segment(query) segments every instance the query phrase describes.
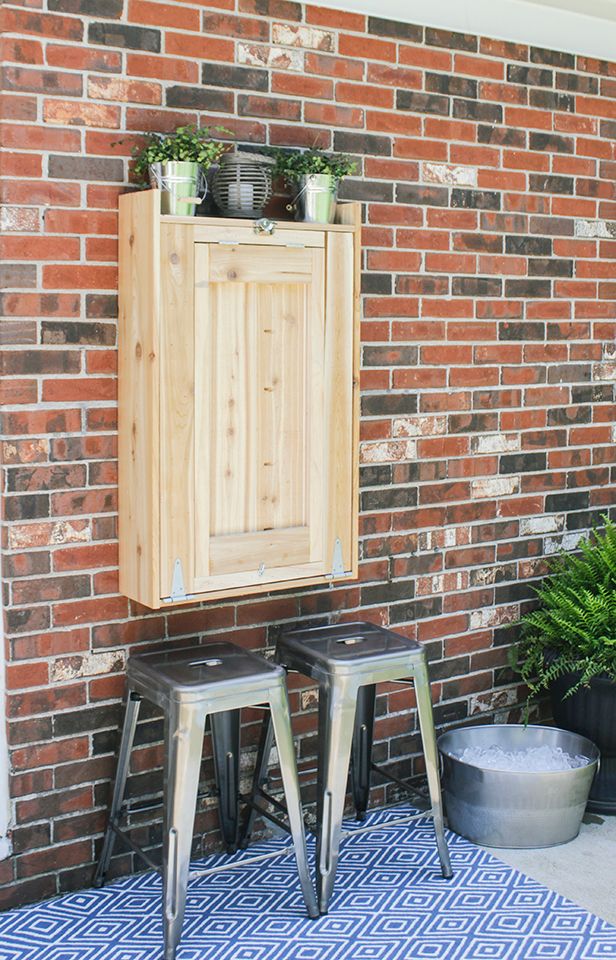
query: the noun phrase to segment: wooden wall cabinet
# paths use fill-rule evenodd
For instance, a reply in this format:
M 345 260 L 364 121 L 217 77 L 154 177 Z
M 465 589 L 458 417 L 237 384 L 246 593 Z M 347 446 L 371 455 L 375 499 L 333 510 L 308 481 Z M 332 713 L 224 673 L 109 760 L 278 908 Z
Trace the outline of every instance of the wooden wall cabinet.
M 120 200 L 119 436 L 120 486 L 120 588 L 124 594 L 151 608 L 334 581 L 357 576 L 359 273 L 360 208 L 353 203 L 339 205 L 341 223 L 328 226 L 278 221 L 273 234 L 258 233 L 252 221 L 161 216 L 158 190 L 124 195 Z

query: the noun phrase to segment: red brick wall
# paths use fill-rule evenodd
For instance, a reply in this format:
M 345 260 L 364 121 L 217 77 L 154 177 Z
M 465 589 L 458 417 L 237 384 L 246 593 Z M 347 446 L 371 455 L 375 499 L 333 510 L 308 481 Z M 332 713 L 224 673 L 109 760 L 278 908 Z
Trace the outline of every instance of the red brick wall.
M 278 0 L 167 3 L 138 0 L 26 0 L 4 4 L 3 258 L 3 340 L 4 580 L 15 857 L 0 864 L 1 903 L 20 903 L 89 883 L 108 803 L 126 653 L 157 640 L 225 634 L 256 649 L 271 647 L 281 623 L 304 618 L 365 616 L 429 643 L 439 724 L 505 714 L 520 696 L 505 662 L 511 627 L 549 553 L 572 545 L 611 502 L 616 236 L 616 64 Z M 361 173 L 346 184 L 343 194 L 365 201 L 362 405 L 361 581 L 342 587 L 152 614 L 117 594 L 116 491 L 116 202 L 126 185 L 129 144 L 113 145 L 128 132 L 168 129 L 190 121 L 222 122 L 245 142 L 328 147 L 358 154 Z M 379 698 L 378 755 L 398 762 L 418 751 L 399 691 Z M 141 729 L 134 793 L 149 793 L 159 786 L 160 723 L 152 717 Z M 313 773 L 314 696 L 297 687 L 293 697 L 303 770 Z M 216 814 L 206 799 L 199 825 L 217 843 Z M 156 828 L 141 831 L 155 844 Z

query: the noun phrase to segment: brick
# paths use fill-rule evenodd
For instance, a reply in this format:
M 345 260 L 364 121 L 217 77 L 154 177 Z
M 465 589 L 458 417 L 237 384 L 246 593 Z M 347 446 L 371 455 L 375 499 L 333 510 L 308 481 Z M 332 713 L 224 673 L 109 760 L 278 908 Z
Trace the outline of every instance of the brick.
M 529 135 L 529 148 L 532 150 L 542 151 L 543 150 L 568 154 L 573 154 L 575 145 L 572 138 L 556 134 L 552 134 L 539 132 L 531 132 Z
M 218 86 L 261 91 L 267 91 L 269 85 L 267 72 L 263 70 L 241 67 L 213 64 L 204 64 L 202 68 L 202 83 L 209 86 L 213 85 Z
M 125 618 L 127 614 L 128 602 L 124 597 L 113 597 L 109 598 L 100 598 L 88 600 L 80 600 L 64 603 L 57 603 L 53 609 L 53 620 L 54 626 L 68 626 L 83 623 L 91 623 Z
M 137 23 L 165 27 L 172 27 L 182 30 L 200 31 L 200 18 L 199 10 L 177 4 L 170 8 L 163 4 L 152 3 L 147 0 L 129 0 L 128 7 L 128 19 L 133 23 Z
M 48 43 L 46 49 L 46 61 L 49 66 L 57 66 L 67 69 L 118 72 L 121 68 L 121 55 L 117 52 L 103 49 L 89 48 L 85 46 L 63 45 Z
M 376 35 L 395 38 L 401 40 L 420 43 L 423 38 L 423 28 L 412 24 L 372 16 L 368 18 L 368 32 Z
M 391 143 L 389 138 L 373 135 L 336 131 L 334 137 L 334 148 L 336 151 L 353 153 L 365 153 L 380 156 L 391 156 Z
M 9 263 L 5 262 L 0 265 L 0 288 L 4 289 L 9 288 L 30 288 L 36 286 L 36 267 L 34 264 L 22 263 Z M 6 256 L 10 256 L 7 250 Z
M 5 125 L 3 132 L 5 146 L 26 150 L 54 150 L 70 152 L 78 150 L 80 141 L 78 131 L 56 130 L 27 126 Z M 53 191 L 45 184 L 31 183 L 5 184 L 4 191 L 5 200 L 9 200 L 13 202 L 49 202 L 48 198 L 57 196 L 57 191 Z
M 43 14 L 25 10 L 5 9 L 3 13 L 3 32 L 10 34 L 40 35 L 44 37 L 52 36 L 81 42 L 83 35 L 83 25 L 81 20 L 75 17 L 58 16 L 54 14 Z
M 356 108 L 337 106 L 333 104 L 306 103 L 304 107 L 304 120 L 308 123 L 323 124 L 347 127 L 359 127 L 363 125 L 363 111 Z M 274 116 L 278 115 L 293 119 L 298 119 L 301 109 L 299 102 L 287 104 L 285 109 L 280 109 L 280 101 L 273 100 L 269 101 L 271 105 L 271 111 L 269 115 Z M 344 185 L 348 195 L 349 180 Z
M 231 40 L 208 36 L 195 35 L 165 31 L 165 53 L 187 56 L 202 60 L 225 61 L 232 61 L 234 57 L 234 46 Z M 169 57 L 160 58 L 161 67 L 156 67 L 153 73 L 148 73 L 149 76 L 154 76 L 158 79 L 165 79 L 165 72 L 170 70 Z M 174 75 L 167 78 L 181 81 L 190 81 L 192 77 L 179 75 L 176 61 L 174 61 L 173 71 Z M 192 68 L 198 68 L 198 64 L 192 64 Z
M 109 77 L 89 77 L 87 88 L 88 97 L 94 99 L 155 104 L 161 103 L 161 86 L 157 83 L 149 83 Z
M 531 174 L 529 176 L 529 189 L 536 192 L 560 193 L 573 194 L 574 182 L 572 178 L 563 176 L 546 176 Z
M 0 239 L 0 249 L 2 256 L 8 259 L 19 258 L 38 260 L 78 260 L 80 247 L 77 239 L 58 238 L 45 236 L 37 237 L 6 236 Z M 8 286 L 24 286 L 18 281 L 25 278 L 18 275 L 11 278 L 16 281 Z M 33 266 L 27 268 L 35 271 L 36 267 Z M 36 285 L 25 283 L 26 286 Z
M 304 54 L 302 50 L 293 48 L 286 48 L 278 46 L 264 46 L 255 44 L 239 43 L 237 49 L 238 64 L 282 70 L 304 71 Z
M 426 28 L 425 33 L 425 40 L 426 44 L 449 49 L 462 50 L 473 52 L 477 51 L 478 47 L 478 40 L 475 36 L 432 28 Z
M 397 91 L 396 98 L 396 108 L 399 110 L 407 110 L 412 112 L 434 114 L 442 116 L 448 116 L 450 112 L 450 102 L 449 98 L 438 94 L 426 94 L 404 89 Z
M 507 67 L 507 82 L 512 83 L 534 86 L 541 86 L 552 87 L 554 82 L 554 75 L 552 70 L 542 69 L 535 67 L 523 66 L 515 64 L 509 64 Z
M 20 64 L 40 64 L 44 63 L 43 47 L 41 43 L 37 40 L 21 37 L 3 37 L 0 41 L 0 52 L 3 64 L 12 62 Z
M 88 25 L 88 43 L 130 49 L 144 50 L 154 53 L 160 52 L 161 46 L 161 35 L 159 30 L 117 23 L 94 22 Z
M 500 209 L 501 201 L 501 197 L 499 193 L 493 191 L 465 190 L 456 188 L 452 190 L 451 201 L 453 207 L 470 207 L 480 209 Z
M 14 351 L 5 350 L 0 358 L 0 371 L 4 374 L 56 374 L 77 373 L 80 368 L 80 358 L 74 351 L 47 351 L 30 349 L 26 351 L 12 350 Z
M 37 116 L 37 103 L 35 97 L 18 96 L 14 94 L 2 94 L 0 97 L 0 106 L 2 109 L 2 114 L 5 119 L 34 121 Z
M 60 155 L 52 155 L 49 159 L 49 172 L 51 177 L 59 179 L 108 181 L 109 180 L 122 182 L 124 174 L 122 161 L 120 159 L 106 158 L 67 157 Z
M 66 266 L 53 264 L 43 266 L 43 287 L 57 289 L 67 288 L 90 289 L 94 288 L 109 289 L 117 286 L 117 270 L 115 266 L 76 265 Z
M 56 862 L 54 848 L 29 853 L 20 858 L 18 866 L 18 877 L 31 877 L 41 873 L 45 873 L 54 868 Z M 64 867 L 89 862 L 92 855 L 91 840 L 64 844 L 60 847 L 62 854 L 62 862 Z
M 367 80 L 372 83 L 383 84 L 395 87 L 414 89 L 420 89 L 423 82 L 421 71 L 413 70 L 377 63 L 369 63 L 367 70 Z
M 551 111 L 566 111 L 573 112 L 575 105 L 575 98 L 568 94 L 558 93 L 542 89 L 530 89 L 529 102 L 531 106 Z
M 405 203 L 434 206 L 447 206 L 449 198 L 449 190 L 439 187 L 428 187 L 405 184 L 401 184 L 397 186 L 396 195 L 396 200 L 401 203 Z
M 302 8 L 301 4 L 287 0 L 239 0 L 239 4 L 238 8 L 241 12 L 282 19 L 287 20 L 294 20 L 298 21 L 302 19 Z M 312 8 L 315 13 L 317 8 Z
M 106 0 L 103 11 L 101 11 L 101 5 L 95 0 L 49 0 L 47 8 L 51 11 L 81 15 L 90 17 L 93 16 L 102 15 L 110 19 L 118 19 L 122 16 L 123 4 L 123 0 Z
M 294 46 L 327 52 L 333 52 L 335 48 L 335 42 L 333 33 L 312 26 L 297 26 L 279 23 L 274 23 L 272 27 L 272 42 L 284 46 Z M 341 54 L 345 53 L 344 44 L 347 38 L 343 34 L 339 39 L 339 49 Z
M 364 31 L 366 27 L 366 19 L 363 15 L 339 10 L 329 9 L 317 6 L 306 5 L 305 10 L 306 22 L 320 25 L 359 31 Z M 293 19 L 290 16 L 283 19 Z
M 66 125 L 91 126 L 109 128 L 118 128 L 120 124 L 120 113 L 119 108 L 102 104 L 90 104 L 82 102 L 55 100 L 48 100 L 44 102 L 43 114 L 45 122 Z
M 179 107 L 200 110 L 213 110 L 219 112 L 225 112 L 232 109 L 233 103 L 233 94 L 225 91 L 215 91 L 208 89 L 201 89 L 197 87 L 179 86 L 171 86 L 166 89 L 166 106 Z

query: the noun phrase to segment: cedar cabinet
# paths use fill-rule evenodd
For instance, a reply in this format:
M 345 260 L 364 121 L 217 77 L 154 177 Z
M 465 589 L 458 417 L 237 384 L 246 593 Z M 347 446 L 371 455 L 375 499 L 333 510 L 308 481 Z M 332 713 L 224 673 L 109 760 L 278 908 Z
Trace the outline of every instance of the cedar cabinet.
M 161 216 L 159 191 L 144 191 L 120 198 L 119 444 L 120 472 L 120 586 L 123 593 L 150 608 L 337 581 L 357 577 L 358 435 L 358 332 L 360 205 L 339 204 L 339 222 L 330 226 L 279 221 L 271 234 L 260 232 L 254 221 Z

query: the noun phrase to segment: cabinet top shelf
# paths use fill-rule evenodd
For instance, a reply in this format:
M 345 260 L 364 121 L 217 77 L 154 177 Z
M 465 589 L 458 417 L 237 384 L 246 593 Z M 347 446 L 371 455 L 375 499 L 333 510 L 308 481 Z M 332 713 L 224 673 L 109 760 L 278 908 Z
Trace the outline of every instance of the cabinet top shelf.
M 336 217 L 336 222 L 332 224 L 314 223 L 299 221 L 270 218 L 276 223 L 276 230 L 290 229 L 294 231 L 341 232 L 347 232 L 357 230 L 361 225 L 361 203 L 354 201 L 341 201 L 337 204 Z M 165 215 L 158 213 L 159 223 L 182 224 L 187 224 L 195 226 L 220 227 L 245 227 L 255 223 L 254 219 L 246 218 L 214 217 L 193 216 L 185 217 L 169 215 Z M 154 189 L 121 195 L 120 200 L 122 205 L 133 197 L 147 195 L 154 201 L 155 210 L 160 210 L 160 204 L 154 200 L 161 191 Z
M 180 223 L 195 224 L 207 226 L 217 226 L 246 227 L 257 221 L 247 218 L 213 217 L 196 216 L 192 217 L 183 217 L 168 215 L 160 215 L 161 223 Z M 310 223 L 298 221 L 282 220 L 271 218 L 276 225 L 276 230 L 287 229 L 324 232 L 346 232 L 353 231 L 355 224 L 337 223 L 330 224 L 316 223 Z

